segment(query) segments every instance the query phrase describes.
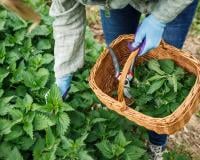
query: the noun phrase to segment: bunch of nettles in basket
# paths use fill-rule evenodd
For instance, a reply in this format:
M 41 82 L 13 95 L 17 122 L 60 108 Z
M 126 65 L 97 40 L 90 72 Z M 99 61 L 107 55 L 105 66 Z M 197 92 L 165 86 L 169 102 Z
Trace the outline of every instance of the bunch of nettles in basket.
M 186 71 L 182 68 L 175 64 L 173 60 L 167 59 L 162 60 L 150 59 L 149 61 L 142 63 L 135 68 L 134 74 L 134 78 L 131 84 L 130 92 L 134 100 L 132 107 L 136 110 L 150 116 L 157 117 L 164 117 L 170 114 L 176 110 L 188 95 L 191 89 L 195 82 L 196 78 L 193 74 Z

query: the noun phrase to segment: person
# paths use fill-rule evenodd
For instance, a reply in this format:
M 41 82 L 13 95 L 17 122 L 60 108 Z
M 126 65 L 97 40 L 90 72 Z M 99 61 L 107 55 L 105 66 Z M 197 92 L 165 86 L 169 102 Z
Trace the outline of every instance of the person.
M 55 43 L 54 52 L 55 59 L 54 72 L 55 70 L 56 83 L 60 89 L 62 95 L 65 97 L 70 87 L 70 85 L 73 74 L 77 69 L 82 67 L 84 63 L 84 39 L 86 18 L 85 5 L 99 5 L 101 9 L 100 12 L 103 29 L 107 45 L 109 45 L 114 39 L 123 34 L 136 34 L 134 42 L 130 45 L 132 50 L 138 47 L 143 43 L 140 49 L 140 55 L 146 54 L 152 49 L 158 46 L 162 38 L 168 43 L 178 48 L 182 48 L 184 42 L 193 18 L 198 2 L 198 0 L 126 0 L 120 1 L 122 0 L 53 0 L 50 9 L 50 16 L 54 17 L 53 27 Z M 164 134 L 161 135 L 149 130 L 149 147 L 153 160 L 161 160 L 163 152 L 166 146 L 168 136 Z M 140 18 L 142 13 L 147 15 L 139 25 Z

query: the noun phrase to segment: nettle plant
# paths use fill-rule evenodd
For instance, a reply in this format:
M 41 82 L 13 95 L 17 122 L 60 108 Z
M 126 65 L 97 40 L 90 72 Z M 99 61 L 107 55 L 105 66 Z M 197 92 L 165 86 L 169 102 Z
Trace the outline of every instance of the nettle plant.
M 37 10 L 41 15 L 42 22 L 37 28 L 30 33 L 26 33 L 29 23 L 3 8 L 0 8 L 0 159 L 11 160 L 24 160 L 28 159 L 41 160 L 105 160 L 109 159 L 128 160 L 148 159 L 147 149 L 146 147 L 147 133 L 145 129 L 136 125 L 122 117 L 110 111 L 99 102 L 89 87 L 87 79 L 91 68 L 102 49 L 102 47 L 95 42 L 91 33 L 87 29 L 86 38 L 86 46 L 85 63 L 84 67 L 75 74 L 73 78 L 72 84 L 67 102 L 63 102 L 58 87 L 54 84 L 53 61 L 53 40 L 51 24 L 52 20 L 48 15 L 48 7 L 43 0 L 34 1 Z M 46 103 L 45 101 L 45 93 L 50 89 Z M 32 6 L 33 2 L 29 1 Z M 173 157 L 174 154 L 168 156 Z

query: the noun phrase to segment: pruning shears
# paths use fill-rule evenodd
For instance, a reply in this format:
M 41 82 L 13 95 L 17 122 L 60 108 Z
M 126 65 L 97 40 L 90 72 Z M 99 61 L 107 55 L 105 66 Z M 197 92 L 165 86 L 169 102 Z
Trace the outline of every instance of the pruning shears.
M 120 66 L 117 58 L 116 55 L 111 47 L 108 47 L 110 55 L 111 55 L 113 64 L 114 65 L 115 73 L 115 79 L 116 77 L 119 81 L 121 75 Z M 132 97 L 130 93 L 129 94 L 130 84 L 131 79 L 132 81 L 133 75 L 133 71 L 132 71 L 134 64 L 132 64 L 130 69 L 126 77 L 125 83 L 124 86 L 124 95 L 128 98 L 130 99 Z
M 126 79 L 124 85 L 124 95 L 128 98 L 130 99 L 132 97 L 130 93 L 130 82 L 132 79 L 134 75 L 134 67 L 136 60 L 139 55 L 140 51 L 144 46 L 145 44 L 145 39 L 138 47 L 133 49 L 132 47 L 131 49 L 131 45 L 129 42 L 128 47 L 131 51 L 137 50 L 139 47 L 140 49 L 137 54 L 135 59 L 132 63 L 128 73 L 126 77 Z M 114 65 L 115 73 L 115 79 L 116 77 L 119 81 L 121 75 L 120 66 L 117 58 L 115 53 L 111 47 L 109 45 L 108 48 L 110 56 L 111 54 L 113 65 Z

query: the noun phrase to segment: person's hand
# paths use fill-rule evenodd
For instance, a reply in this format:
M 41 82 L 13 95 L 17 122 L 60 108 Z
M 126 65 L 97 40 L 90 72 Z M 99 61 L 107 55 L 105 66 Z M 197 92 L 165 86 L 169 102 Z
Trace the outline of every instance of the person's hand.
M 162 37 L 166 24 L 161 22 L 154 17 L 153 15 L 150 15 L 144 19 L 141 24 L 137 30 L 135 37 L 135 40 L 131 45 L 132 50 L 134 50 L 139 47 L 140 47 L 139 55 L 142 55 L 146 53 L 152 49 L 158 47 L 162 38 Z

